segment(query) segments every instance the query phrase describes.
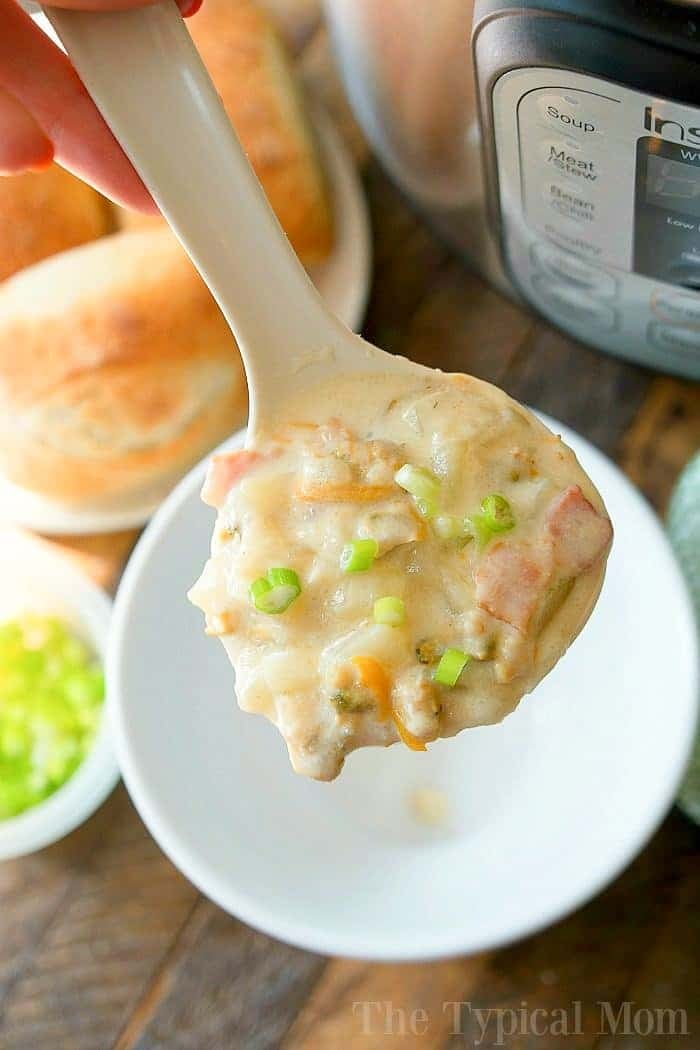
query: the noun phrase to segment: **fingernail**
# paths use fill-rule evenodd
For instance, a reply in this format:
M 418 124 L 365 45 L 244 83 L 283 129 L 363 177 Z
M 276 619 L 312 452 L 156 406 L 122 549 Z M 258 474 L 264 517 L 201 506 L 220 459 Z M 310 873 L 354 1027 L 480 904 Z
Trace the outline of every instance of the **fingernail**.
M 200 8 L 202 6 L 203 0 L 178 0 L 181 13 L 183 18 L 187 18 L 195 14 Z

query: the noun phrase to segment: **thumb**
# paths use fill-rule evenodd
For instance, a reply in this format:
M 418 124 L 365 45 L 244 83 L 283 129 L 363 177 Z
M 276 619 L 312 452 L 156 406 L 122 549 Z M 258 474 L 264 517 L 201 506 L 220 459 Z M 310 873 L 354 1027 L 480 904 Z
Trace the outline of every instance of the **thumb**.
M 52 144 L 29 111 L 10 93 L 0 87 L 0 175 L 13 175 L 29 170 L 38 170 L 46 167 L 52 162 L 54 153 Z

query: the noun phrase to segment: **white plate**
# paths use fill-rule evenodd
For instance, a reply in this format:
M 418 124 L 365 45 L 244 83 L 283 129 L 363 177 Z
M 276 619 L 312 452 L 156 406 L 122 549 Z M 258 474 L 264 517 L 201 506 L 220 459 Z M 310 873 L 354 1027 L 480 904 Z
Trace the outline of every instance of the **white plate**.
M 126 784 L 150 831 L 175 864 L 207 895 L 230 913 L 281 939 L 323 953 L 405 960 L 474 952 L 506 943 L 556 920 L 597 892 L 624 868 L 652 834 L 672 802 L 692 741 L 697 699 L 697 653 L 692 614 L 682 579 L 659 523 L 643 499 L 608 459 L 565 426 L 544 420 L 571 445 L 603 494 L 617 531 L 601 601 L 581 637 L 549 677 L 502 725 L 465 731 L 454 740 L 436 742 L 421 756 L 399 746 L 351 754 L 340 778 L 330 785 L 304 781 L 291 771 L 282 739 L 271 725 L 236 708 L 232 672 L 221 645 L 204 636 L 201 612 L 189 605 L 184 594 L 199 573 L 209 547 L 214 515 L 198 501 L 204 466 L 185 479 L 154 518 L 131 559 L 117 600 L 107 670 L 116 746 Z M 411 815 L 409 796 L 424 785 L 446 792 L 451 816 L 443 829 L 423 827 Z
M 2 583 L 0 594 L 0 622 L 24 612 L 52 613 L 61 616 L 87 641 L 103 662 L 105 657 L 111 606 L 107 596 L 61 556 L 54 554 L 36 541 L 7 528 L 0 530 L 0 576 Z M 62 787 L 45 801 L 16 817 L 0 821 L 0 861 L 37 850 L 61 838 L 89 817 L 114 787 L 120 775 L 111 742 L 109 720 L 105 717 L 89 754 L 75 773 Z
M 371 241 L 367 206 L 352 158 L 328 116 L 315 106 L 311 114 L 318 132 L 325 167 L 333 196 L 335 232 L 334 251 L 324 263 L 313 268 L 310 275 L 330 309 L 353 330 L 359 329 L 364 315 L 371 275 Z M 0 520 L 52 535 L 101 533 L 141 526 L 151 517 L 173 486 L 173 481 L 156 490 L 121 499 L 117 502 L 85 504 L 77 507 L 51 500 L 14 484 L 0 476 Z

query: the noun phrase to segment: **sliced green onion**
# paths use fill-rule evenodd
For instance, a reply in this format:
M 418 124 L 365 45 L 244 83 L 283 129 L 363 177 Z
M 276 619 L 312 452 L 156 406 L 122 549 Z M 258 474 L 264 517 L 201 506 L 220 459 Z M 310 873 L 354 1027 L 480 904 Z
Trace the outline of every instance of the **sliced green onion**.
M 480 546 L 484 546 L 492 539 L 494 534 L 488 523 L 484 515 L 478 513 L 469 516 L 464 519 L 464 524 L 466 535 L 474 540 Z
M 446 541 L 453 541 L 466 540 L 467 536 L 463 521 L 456 517 L 451 515 L 438 515 L 432 522 L 433 529 L 439 538 Z
M 344 545 L 340 558 L 340 567 L 343 572 L 348 573 L 363 572 L 370 569 L 377 555 L 379 547 L 375 539 L 369 538 L 352 541 Z
M 485 521 L 492 533 L 499 533 L 508 531 L 515 526 L 515 520 L 512 509 L 508 501 L 500 494 L 495 493 L 488 496 L 482 501 L 481 508 Z
M 448 648 L 443 654 L 434 673 L 434 680 L 440 684 L 451 688 L 455 686 L 462 672 L 471 659 L 470 655 L 458 649 Z
M 257 600 L 267 593 L 272 589 L 272 586 L 265 577 L 260 577 L 253 582 L 250 587 L 250 595 L 255 605 L 257 605 Z
M 290 586 L 297 589 L 300 594 L 301 588 L 300 581 L 297 573 L 293 570 L 286 568 L 270 568 L 267 573 L 267 580 L 272 587 L 283 586 Z
M 398 485 L 417 499 L 423 500 L 430 504 L 437 504 L 441 487 L 439 479 L 427 469 L 406 464 L 394 475 L 394 480 Z
M 101 720 L 104 685 L 102 672 L 85 643 L 73 635 L 66 624 L 54 617 L 28 615 L 0 626 L 0 821 L 18 814 L 41 801 L 60 787 L 80 765 L 89 750 Z
M 260 577 L 250 585 L 250 595 L 256 609 L 267 614 L 275 615 L 285 612 L 301 592 L 301 585 L 297 573 L 293 570 L 285 568 L 271 568 L 268 572 L 266 577 Z
M 405 605 L 402 599 L 392 596 L 385 596 L 378 599 L 374 602 L 373 612 L 375 623 L 388 625 L 393 627 L 400 626 L 405 622 Z

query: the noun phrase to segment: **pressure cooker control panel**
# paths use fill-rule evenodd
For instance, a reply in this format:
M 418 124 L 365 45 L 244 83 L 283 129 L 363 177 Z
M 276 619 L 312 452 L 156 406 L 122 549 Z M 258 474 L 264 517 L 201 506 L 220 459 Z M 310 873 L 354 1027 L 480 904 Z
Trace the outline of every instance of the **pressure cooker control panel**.
M 497 82 L 492 96 L 505 262 L 519 291 L 557 324 L 589 341 L 624 354 L 646 347 L 650 362 L 696 363 L 700 374 L 700 110 L 646 95 L 610 82 L 561 69 L 531 68 L 507 72 Z

